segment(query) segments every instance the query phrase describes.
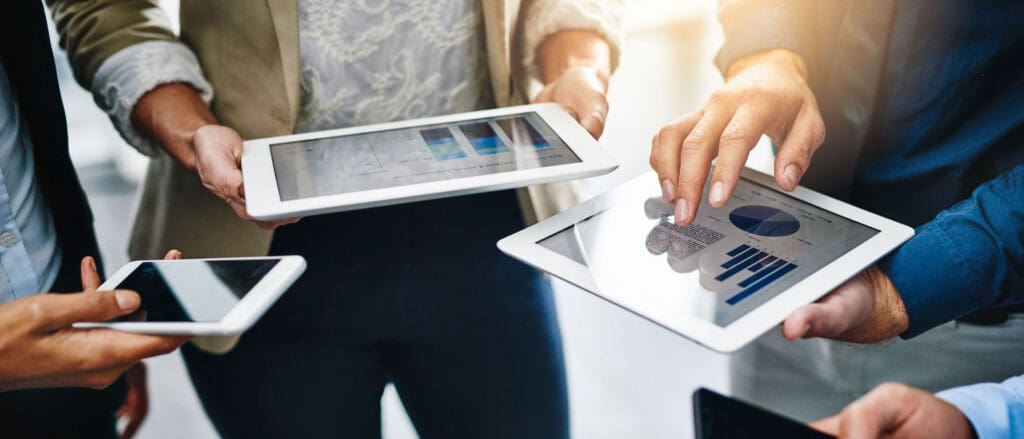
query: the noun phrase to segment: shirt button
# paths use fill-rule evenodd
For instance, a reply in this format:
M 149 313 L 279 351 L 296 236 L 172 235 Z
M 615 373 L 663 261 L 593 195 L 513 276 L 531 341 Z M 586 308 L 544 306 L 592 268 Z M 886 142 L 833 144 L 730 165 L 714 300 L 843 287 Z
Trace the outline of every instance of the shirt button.
M 0 236 L 0 246 L 7 248 L 11 247 L 18 242 L 18 238 L 14 233 L 10 232 L 3 232 Z

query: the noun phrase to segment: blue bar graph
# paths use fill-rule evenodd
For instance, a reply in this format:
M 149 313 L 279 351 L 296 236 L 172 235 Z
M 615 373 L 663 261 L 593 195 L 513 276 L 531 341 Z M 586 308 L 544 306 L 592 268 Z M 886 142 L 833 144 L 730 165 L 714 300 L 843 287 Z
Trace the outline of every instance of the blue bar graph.
M 728 256 L 734 257 L 738 255 L 744 251 L 750 248 L 748 245 L 744 244 L 741 245 L 732 250 L 727 253 Z
M 787 264 L 787 261 L 781 259 L 776 261 L 768 267 L 740 282 L 739 285 L 741 287 L 746 287 L 753 283 L 770 274 L 777 269 Z
M 776 260 L 776 256 L 769 256 L 763 259 L 749 268 L 749 271 L 756 272 Z
M 750 257 L 743 261 L 733 266 L 730 269 L 716 277 L 715 279 L 719 281 L 724 281 L 736 274 L 742 271 L 749 266 L 767 256 L 766 252 L 755 249 L 750 250 L 757 252 L 754 256 Z M 727 264 L 723 264 L 724 269 Z
M 791 263 L 773 272 L 769 275 L 726 300 L 729 305 L 734 305 L 754 294 L 761 289 L 784 275 L 797 268 L 797 266 Z
M 744 261 L 759 252 L 759 250 L 755 248 L 749 248 L 737 256 L 721 265 L 722 268 L 728 269 Z

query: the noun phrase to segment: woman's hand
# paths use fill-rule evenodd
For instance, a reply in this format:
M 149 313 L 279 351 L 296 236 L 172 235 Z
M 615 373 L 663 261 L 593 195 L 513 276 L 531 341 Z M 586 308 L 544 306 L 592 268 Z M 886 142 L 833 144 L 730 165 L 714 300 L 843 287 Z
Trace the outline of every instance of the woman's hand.
M 610 72 L 610 48 L 602 36 L 591 31 L 567 30 L 550 35 L 541 43 L 536 57 L 541 78 L 545 86 L 532 102 L 556 102 L 570 113 L 596 140 L 603 132 L 608 109 L 606 94 Z
M 108 291 L 95 291 L 99 284 L 99 276 L 92 258 L 84 258 L 81 265 L 81 277 L 85 287 L 83 292 L 66 294 L 41 294 L 0 305 L 0 391 L 28 388 L 59 387 L 76 387 L 105 388 L 129 368 L 144 358 L 173 352 L 190 338 L 181 336 L 163 336 L 122 332 L 109 329 L 81 329 L 72 327 L 73 323 L 106 321 L 135 312 L 142 302 L 136 292 L 126 290 Z

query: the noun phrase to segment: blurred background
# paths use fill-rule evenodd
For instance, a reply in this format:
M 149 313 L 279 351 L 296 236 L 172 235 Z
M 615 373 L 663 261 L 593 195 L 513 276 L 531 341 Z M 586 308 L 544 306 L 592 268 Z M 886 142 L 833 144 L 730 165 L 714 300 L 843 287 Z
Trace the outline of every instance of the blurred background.
M 727 359 L 585 292 L 555 280 L 555 293 L 567 364 L 573 437 L 595 438 L 638 437 L 688 437 L 692 435 L 690 395 L 699 385 L 727 392 Z M 627 40 L 619 70 L 612 79 L 610 93 L 611 109 L 602 143 L 622 164 L 615 173 L 587 181 L 587 191 L 594 195 L 648 171 L 649 140 L 661 125 L 700 106 L 722 79 L 711 63 L 722 37 L 715 16 L 715 2 L 707 0 L 627 0 L 626 25 Z M 63 96 L 68 113 L 72 155 L 92 205 L 108 275 L 127 262 L 126 248 L 135 210 L 137 187 L 145 173 L 146 159 L 125 144 L 88 93 L 76 84 L 54 35 Z M 217 437 L 197 399 L 178 353 L 149 360 L 150 413 L 139 434 L 142 439 Z M 388 388 L 382 401 L 385 439 L 417 437 L 392 386 Z M 757 168 L 769 161 L 766 148 L 759 147 L 751 162 Z M 162 1 L 172 19 L 177 17 L 177 0 Z M 247 389 L 238 389 L 240 401 L 244 401 Z

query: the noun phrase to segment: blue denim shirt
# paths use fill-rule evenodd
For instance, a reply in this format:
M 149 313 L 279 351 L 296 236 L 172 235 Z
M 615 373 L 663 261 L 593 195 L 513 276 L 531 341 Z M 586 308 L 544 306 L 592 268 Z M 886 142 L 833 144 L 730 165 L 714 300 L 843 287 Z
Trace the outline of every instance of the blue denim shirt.
M 61 262 L 61 258 L 52 217 L 42 192 L 35 179 L 34 158 L 28 132 L 23 123 L 13 91 L 4 68 L 0 65 L 0 304 L 48 290 L 56 280 Z
M 1024 2 L 1005 0 L 907 0 L 898 2 L 872 124 L 850 197 L 854 204 L 916 227 L 918 234 L 882 263 L 907 305 L 911 325 L 904 337 L 913 337 L 937 325 L 984 308 L 1024 301 L 1024 260 L 1020 259 L 1024 242 L 1024 178 L 1020 166 L 1024 164 L 1024 31 Z

